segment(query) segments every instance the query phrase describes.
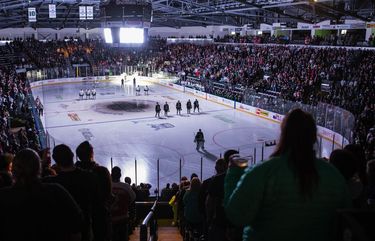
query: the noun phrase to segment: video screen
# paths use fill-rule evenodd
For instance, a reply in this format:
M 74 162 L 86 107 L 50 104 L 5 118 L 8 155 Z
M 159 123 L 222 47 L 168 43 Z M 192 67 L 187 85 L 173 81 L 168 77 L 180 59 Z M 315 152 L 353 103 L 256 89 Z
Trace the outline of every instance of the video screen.
M 144 29 L 142 28 L 120 28 L 120 43 L 133 44 L 140 44 L 144 43 Z

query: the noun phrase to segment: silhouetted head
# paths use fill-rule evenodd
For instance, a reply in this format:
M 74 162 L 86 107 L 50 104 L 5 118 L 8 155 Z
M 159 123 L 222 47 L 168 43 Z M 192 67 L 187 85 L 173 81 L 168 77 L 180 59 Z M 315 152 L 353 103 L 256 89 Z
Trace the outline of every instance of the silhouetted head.
M 190 190 L 196 192 L 198 192 L 200 190 L 201 184 L 201 183 L 198 177 L 194 177 L 191 181 L 190 186 Z
M 227 168 L 228 168 L 228 164 L 223 158 L 219 158 L 218 160 L 217 158 L 215 165 L 215 169 L 218 175 L 219 174 L 226 172 Z
M 356 159 L 355 157 L 350 151 L 346 150 L 335 150 L 331 153 L 330 157 L 329 162 L 337 168 L 344 177 L 346 180 L 350 180 L 354 175 L 356 172 Z
M 119 182 L 121 177 L 121 169 L 117 166 L 116 166 L 112 168 L 111 173 L 112 181 L 117 182 Z
M 78 146 L 76 149 L 76 154 L 79 159 L 83 162 L 88 162 L 93 161 L 93 148 L 91 144 L 87 141 L 85 141 L 78 145 Z
M 190 180 L 191 180 L 196 177 L 197 177 L 199 176 L 195 173 L 192 173 L 191 176 Z
M 223 158 L 227 165 L 228 165 L 230 156 L 235 155 L 233 154 L 238 154 L 240 153 L 236 150 L 230 149 L 226 151 L 225 150 L 223 157 Z
M 300 109 L 294 109 L 285 116 L 281 125 L 281 132 L 279 142 L 272 156 L 276 156 L 287 155 L 288 160 L 290 167 L 296 176 L 299 182 L 300 194 L 305 198 L 311 198 L 314 190 L 318 184 L 318 173 L 315 166 L 315 152 L 313 147 L 317 137 L 317 128 L 313 117 L 309 114 Z
M 67 145 L 63 144 L 59 144 L 61 145 L 57 145 L 53 150 L 53 152 L 52 156 L 58 166 L 60 166 L 64 168 L 72 167 L 74 164 L 74 154 L 71 149 Z
M 294 109 L 285 116 L 281 125 L 281 131 L 279 143 L 276 152 L 280 152 L 279 154 L 285 153 L 289 151 L 295 152 L 302 148 L 309 151 L 305 154 L 310 154 L 313 150 L 313 146 L 317 139 L 317 130 L 315 122 L 312 116 L 300 109 Z
M 19 152 L 16 155 L 13 161 L 13 175 L 15 179 L 16 184 L 27 185 L 31 184 L 38 180 L 40 178 L 41 166 L 41 160 L 38 154 L 34 150 L 30 149 L 24 149 Z
M 125 177 L 124 181 L 126 182 L 124 183 L 129 183 L 127 184 L 131 185 L 131 178 L 129 177 Z

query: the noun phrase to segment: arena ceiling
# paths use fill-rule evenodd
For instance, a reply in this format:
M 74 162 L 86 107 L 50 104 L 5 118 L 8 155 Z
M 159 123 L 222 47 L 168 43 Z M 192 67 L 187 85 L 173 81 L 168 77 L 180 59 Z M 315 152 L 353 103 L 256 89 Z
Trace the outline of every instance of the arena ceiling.
M 146 0 L 152 1 L 153 17 L 152 26 L 166 26 L 170 27 L 193 26 L 222 25 L 230 25 L 241 26 L 249 24 L 255 28 L 261 23 L 267 23 L 282 22 L 292 26 L 297 22 L 315 23 L 325 20 L 332 20 L 339 21 L 345 19 L 357 19 L 365 21 L 375 20 L 375 0 Z M 100 8 L 103 3 L 109 0 L 0 0 L 0 28 L 19 27 L 50 28 L 76 28 L 80 27 L 89 29 L 99 27 L 104 20 L 101 16 Z M 94 20 L 79 20 L 79 6 L 94 6 Z M 37 10 L 37 23 L 28 23 L 27 7 L 35 7 Z M 56 4 L 57 12 L 57 19 L 49 19 L 49 15 L 48 5 L 52 3 Z M 145 1 L 143 0 L 128 0 L 131 1 Z

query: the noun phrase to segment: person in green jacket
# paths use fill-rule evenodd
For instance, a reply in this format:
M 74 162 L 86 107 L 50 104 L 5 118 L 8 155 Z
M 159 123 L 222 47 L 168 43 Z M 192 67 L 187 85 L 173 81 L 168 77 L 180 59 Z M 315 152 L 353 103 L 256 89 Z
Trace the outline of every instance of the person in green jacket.
M 349 207 L 351 202 L 344 178 L 333 166 L 323 160 L 316 158 L 313 146 L 317 139 L 317 128 L 314 120 L 311 115 L 299 109 L 295 109 L 286 116 L 281 125 L 281 136 L 277 147 L 269 160 L 259 165 L 246 169 L 233 158 L 230 160 L 229 167 L 225 180 L 225 187 L 224 205 L 227 217 L 232 223 L 241 226 L 245 226 L 243 233 L 243 240 L 262 241 L 318 241 L 332 240 L 334 235 L 334 225 L 335 213 L 337 209 Z

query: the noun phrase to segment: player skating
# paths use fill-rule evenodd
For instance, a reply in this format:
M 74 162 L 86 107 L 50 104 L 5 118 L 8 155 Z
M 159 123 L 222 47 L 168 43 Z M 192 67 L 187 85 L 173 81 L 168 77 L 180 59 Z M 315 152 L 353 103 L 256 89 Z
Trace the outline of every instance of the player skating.
M 159 103 L 157 101 L 155 108 L 155 117 L 159 117 L 160 119 L 160 114 L 161 108 Z
M 199 112 L 199 103 L 197 99 L 194 101 L 194 114 L 197 108 L 198 112 Z
M 196 150 L 199 151 L 199 149 L 205 150 L 204 149 L 204 144 L 205 140 L 204 139 L 204 135 L 200 128 L 199 131 L 196 133 L 194 141 L 196 144 Z
M 167 102 L 166 101 L 163 108 L 164 110 L 164 115 L 167 116 L 168 116 L 169 108 L 169 106 Z
M 149 89 L 150 88 L 146 85 L 144 88 L 144 94 L 147 95 L 148 95 Z
M 80 100 L 83 100 L 84 95 L 84 91 L 82 88 L 79 92 L 79 96 Z
M 140 94 L 140 88 L 139 84 L 136 88 L 136 96 L 139 96 Z
M 96 99 L 96 90 L 94 87 L 91 91 L 92 99 Z
M 190 114 L 191 113 L 192 105 L 190 99 L 189 99 L 186 105 L 187 107 L 187 114 Z
M 182 106 L 180 101 L 178 100 L 176 104 L 177 115 L 181 115 Z
M 85 92 L 86 96 L 86 100 L 89 99 L 90 99 L 91 91 L 88 89 L 87 88 Z

